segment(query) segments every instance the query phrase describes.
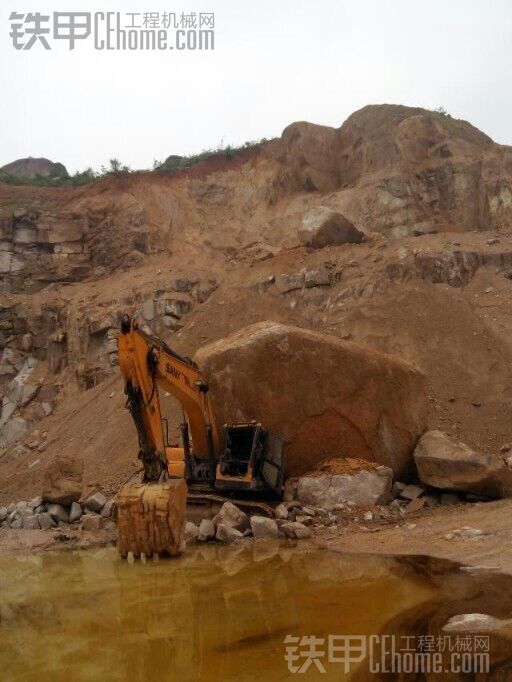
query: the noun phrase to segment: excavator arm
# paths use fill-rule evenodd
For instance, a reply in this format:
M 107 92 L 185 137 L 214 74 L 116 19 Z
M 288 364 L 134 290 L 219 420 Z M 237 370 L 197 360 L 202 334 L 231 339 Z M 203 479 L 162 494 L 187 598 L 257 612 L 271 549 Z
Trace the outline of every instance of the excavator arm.
M 144 466 L 144 482 L 161 480 L 167 472 L 171 477 L 184 478 L 186 474 L 186 466 L 192 464 L 192 458 L 209 461 L 213 481 L 216 461 L 221 446 L 205 379 L 194 362 L 173 351 L 162 341 L 142 331 L 135 321 L 124 315 L 121 324 L 121 333 L 118 338 L 119 363 L 125 382 L 127 404 L 136 425 L 139 441 L 139 456 Z M 182 436 L 183 448 L 168 448 L 164 431 L 158 391 L 159 387 L 167 391 L 179 401 L 183 411 Z M 193 456 L 190 447 L 190 435 L 193 446 Z

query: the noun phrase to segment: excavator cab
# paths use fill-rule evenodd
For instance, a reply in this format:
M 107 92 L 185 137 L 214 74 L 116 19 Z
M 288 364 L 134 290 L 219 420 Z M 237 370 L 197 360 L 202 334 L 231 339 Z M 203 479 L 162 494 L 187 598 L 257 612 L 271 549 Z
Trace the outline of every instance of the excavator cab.
M 284 473 L 284 453 L 283 440 L 278 435 L 264 429 L 261 424 L 254 421 L 249 423 L 233 424 L 224 424 L 224 448 L 220 455 L 216 470 L 215 487 L 219 490 L 241 491 L 246 490 L 251 491 L 272 492 L 280 496 L 282 490 Z

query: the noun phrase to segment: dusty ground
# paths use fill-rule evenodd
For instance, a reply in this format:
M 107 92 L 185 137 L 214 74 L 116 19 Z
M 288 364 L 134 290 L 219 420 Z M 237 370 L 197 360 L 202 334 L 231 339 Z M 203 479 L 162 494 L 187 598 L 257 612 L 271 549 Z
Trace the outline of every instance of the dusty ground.
M 512 500 L 501 501 L 449 507 L 438 507 L 425 512 L 408 515 L 406 520 L 400 522 L 400 526 L 378 526 L 364 530 L 352 527 L 348 529 L 330 529 L 320 532 L 315 538 L 315 542 L 321 547 L 343 552 L 406 555 L 424 555 L 453 560 L 469 566 L 486 567 L 500 572 L 512 574 Z M 487 534 L 477 539 L 445 539 L 445 535 L 464 526 L 480 529 Z

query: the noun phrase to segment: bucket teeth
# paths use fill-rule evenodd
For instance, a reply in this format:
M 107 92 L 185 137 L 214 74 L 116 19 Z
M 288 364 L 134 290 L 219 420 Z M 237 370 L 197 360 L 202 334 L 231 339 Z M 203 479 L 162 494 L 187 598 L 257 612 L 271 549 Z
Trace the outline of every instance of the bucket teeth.
M 184 532 L 186 513 L 187 485 L 183 479 L 170 479 L 162 483 L 130 484 L 124 485 L 118 495 L 118 535 L 117 548 L 122 557 L 126 557 L 130 553 L 137 557 L 165 554 L 174 556 L 180 553 L 184 545 Z

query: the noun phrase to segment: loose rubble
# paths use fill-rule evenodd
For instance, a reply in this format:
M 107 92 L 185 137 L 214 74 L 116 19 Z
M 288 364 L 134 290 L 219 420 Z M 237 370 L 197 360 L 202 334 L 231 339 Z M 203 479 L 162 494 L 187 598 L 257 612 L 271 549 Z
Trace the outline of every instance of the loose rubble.
M 49 530 L 58 527 L 79 526 L 84 530 L 96 531 L 101 529 L 105 521 L 113 517 L 115 513 L 115 498 L 108 500 L 100 493 L 95 493 L 94 497 L 96 501 L 102 498 L 106 500 L 103 505 L 94 505 L 98 511 L 91 509 L 91 496 L 85 500 L 66 505 L 49 502 L 41 497 L 36 497 L 29 501 L 22 501 L 14 502 L 5 507 L 0 507 L 0 528 Z

